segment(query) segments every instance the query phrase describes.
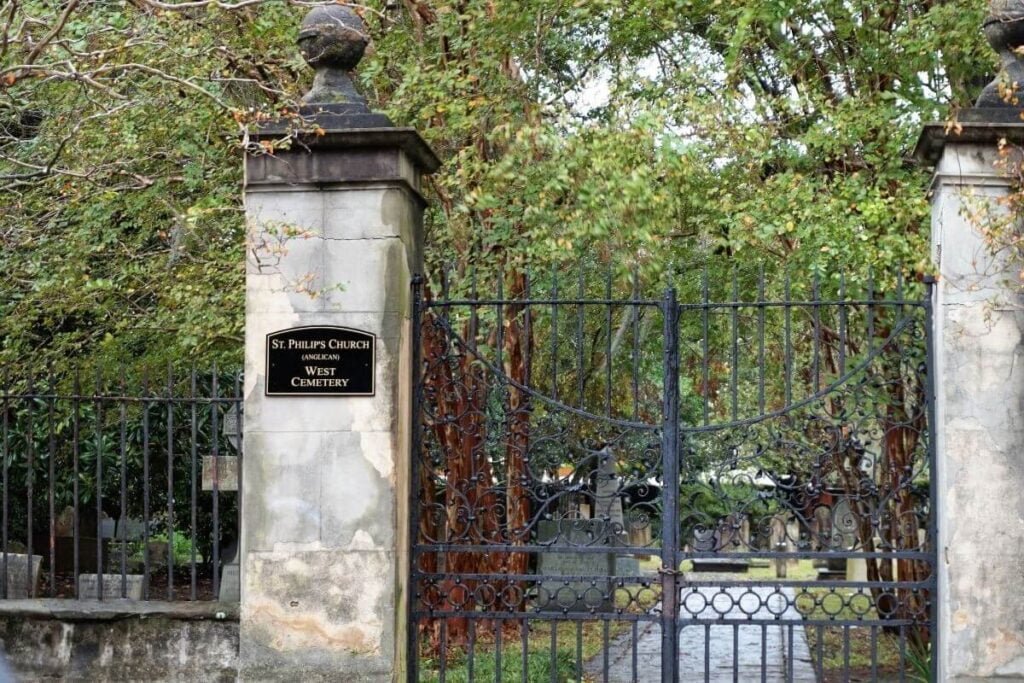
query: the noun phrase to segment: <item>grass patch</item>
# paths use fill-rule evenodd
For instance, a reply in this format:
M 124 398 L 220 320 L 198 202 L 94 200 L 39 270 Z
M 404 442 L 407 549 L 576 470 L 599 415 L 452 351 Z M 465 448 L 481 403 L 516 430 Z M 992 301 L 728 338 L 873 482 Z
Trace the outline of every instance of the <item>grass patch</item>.
M 835 681 L 871 679 L 873 668 L 881 675 L 898 674 L 904 669 L 913 674 L 912 646 L 908 638 L 905 643 L 905 655 L 901 656 L 899 635 L 880 627 L 856 626 L 807 625 L 805 628 L 812 661 L 823 683 Z M 878 620 L 870 593 L 867 589 L 834 589 L 809 587 L 801 589 L 798 600 L 805 618 L 813 620 Z
M 542 655 L 531 648 L 526 657 L 526 681 L 551 681 L 554 667 L 556 681 L 565 682 L 577 679 L 577 668 L 575 650 L 559 648 L 553 665 L 549 652 Z M 445 683 L 471 683 L 471 681 L 497 681 L 496 672 L 497 661 L 492 644 L 491 649 L 480 651 L 479 644 L 473 658 L 473 666 L 471 674 L 468 654 L 460 650 L 447 664 L 445 675 Z M 503 648 L 501 663 L 501 682 L 518 683 L 523 680 L 523 661 L 521 649 L 506 652 Z M 423 670 L 422 680 L 429 682 L 440 682 L 440 663 L 436 660 L 426 660 L 421 663 Z
M 605 641 L 605 621 L 530 621 L 527 639 L 526 681 L 551 681 L 553 671 L 558 682 L 577 680 L 581 667 L 585 668 L 588 661 L 603 652 Z M 517 683 L 523 680 L 522 636 L 517 628 L 506 629 L 502 635 L 500 680 L 497 673 L 496 640 L 493 628 L 482 628 L 478 622 L 472 657 L 472 678 L 470 674 L 470 654 L 467 647 L 450 647 L 446 664 L 445 683 L 467 683 L 472 680 L 498 680 Z M 421 679 L 430 682 L 440 682 L 440 659 L 435 655 L 421 658 Z M 631 631 L 632 622 L 609 620 L 607 638 L 609 645 L 620 635 Z M 616 605 L 636 612 L 635 606 L 621 588 L 616 595 Z M 551 639 L 552 626 L 555 630 L 556 648 L 552 658 Z

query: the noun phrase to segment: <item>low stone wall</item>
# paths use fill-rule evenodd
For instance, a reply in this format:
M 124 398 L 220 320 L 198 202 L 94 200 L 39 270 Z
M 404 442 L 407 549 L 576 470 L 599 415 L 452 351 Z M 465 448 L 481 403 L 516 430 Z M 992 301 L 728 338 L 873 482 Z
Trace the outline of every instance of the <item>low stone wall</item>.
M 204 603 L 150 603 L 55 600 L 0 600 L 0 644 L 9 670 L 20 680 L 52 679 L 101 681 L 145 680 L 149 681 L 176 680 L 231 681 L 236 679 L 238 664 L 238 604 Z

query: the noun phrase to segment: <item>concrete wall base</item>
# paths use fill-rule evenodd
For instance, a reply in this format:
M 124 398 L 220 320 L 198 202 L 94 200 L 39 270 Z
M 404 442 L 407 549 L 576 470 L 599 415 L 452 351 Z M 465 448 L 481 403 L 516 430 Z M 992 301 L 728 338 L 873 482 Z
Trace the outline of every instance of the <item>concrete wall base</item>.
M 158 681 L 233 681 L 237 678 L 239 633 L 237 606 L 214 603 L 123 603 L 119 601 L 14 600 L 0 602 L 0 648 L 6 661 L 7 672 L 22 680 L 55 679 L 77 681 L 116 681 L 135 680 Z

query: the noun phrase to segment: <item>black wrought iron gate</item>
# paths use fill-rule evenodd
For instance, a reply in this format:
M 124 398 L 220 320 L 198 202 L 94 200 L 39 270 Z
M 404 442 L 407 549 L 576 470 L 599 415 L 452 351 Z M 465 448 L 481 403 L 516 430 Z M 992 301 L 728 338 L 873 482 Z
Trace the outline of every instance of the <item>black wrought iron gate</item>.
M 935 622 L 935 504 L 931 356 L 931 284 L 883 278 L 847 282 L 844 277 L 766 278 L 763 269 L 716 280 L 705 274 L 680 281 L 660 298 L 643 298 L 636 274 L 614 277 L 582 264 L 577 277 L 556 269 L 541 276 L 470 277 L 461 289 L 442 281 L 431 298 L 420 281 L 414 285 L 415 362 L 411 478 L 411 560 L 408 658 L 409 680 L 628 681 L 934 680 Z

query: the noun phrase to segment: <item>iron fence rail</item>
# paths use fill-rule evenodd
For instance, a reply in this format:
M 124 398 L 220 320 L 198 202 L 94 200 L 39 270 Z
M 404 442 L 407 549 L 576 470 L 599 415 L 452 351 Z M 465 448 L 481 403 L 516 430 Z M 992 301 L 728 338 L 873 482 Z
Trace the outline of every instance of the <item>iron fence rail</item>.
M 222 453 L 235 451 L 241 444 L 241 374 L 213 369 L 206 372 L 195 370 L 153 373 L 122 368 L 115 376 L 51 370 L 41 376 L 5 374 L 0 387 L 0 453 L 3 457 L 0 475 L 0 577 L 0 598 L 81 598 L 82 575 L 95 575 L 89 598 L 129 597 L 140 580 L 142 600 L 215 600 L 219 596 L 222 552 L 225 541 L 237 547 L 239 491 L 221 491 Z M 220 425 L 229 412 L 234 418 L 234 433 L 225 433 Z M 203 490 L 203 461 L 208 458 L 210 487 Z

